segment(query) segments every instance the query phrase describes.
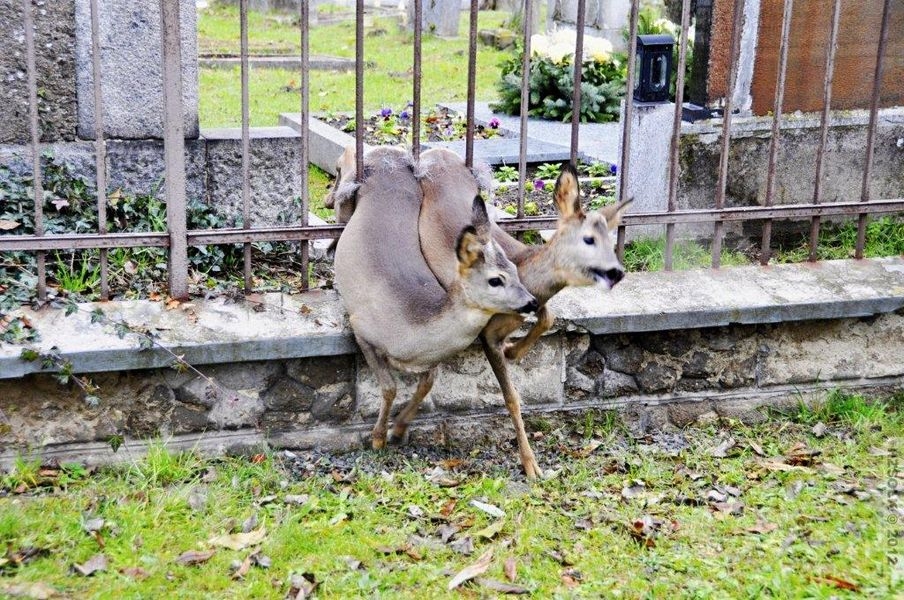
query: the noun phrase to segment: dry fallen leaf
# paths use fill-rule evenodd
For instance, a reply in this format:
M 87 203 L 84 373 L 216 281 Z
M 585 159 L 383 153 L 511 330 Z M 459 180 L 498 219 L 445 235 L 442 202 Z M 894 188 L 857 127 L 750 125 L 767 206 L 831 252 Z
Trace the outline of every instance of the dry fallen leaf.
M 724 458 L 728 456 L 728 453 L 736 444 L 735 438 L 729 437 L 716 447 L 710 450 L 710 455 L 714 457 L 720 458 Z
M 308 572 L 300 574 L 293 574 L 290 578 L 290 589 L 286 596 L 287 599 L 298 600 L 304 600 L 311 597 L 319 584 L 313 574 Z
M 816 450 L 809 448 L 804 442 L 798 442 L 792 446 L 786 454 L 785 458 L 785 462 L 790 465 L 803 466 L 809 466 L 814 464 L 817 456 L 821 454 L 821 450 Z
M 301 505 L 305 504 L 309 501 L 310 497 L 308 494 L 294 495 L 289 495 L 284 496 L 284 503 L 290 505 Z
M 760 520 L 758 520 L 754 526 L 746 528 L 745 531 L 750 533 L 759 534 L 765 534 L 774 531 L 778 527 L 775 523 L 770 523 Z
M 484 538 L 490 540 L 492 539 L 503 529 L 505 521 L 501 519 L 476 532 L 471 532 L 472 535 L 477 538 Z
M 20 223 L 16 221 L 5 219 L 0 219 L 0 230 L 7 231 L 14 229 L 20 225 Z
M 506 513 L 501 509 L 493 505 L 482 502 L 475 500 L 473 500 L 469 503 L 473 506 L 494 517 L 500 518 L 504 517 Z
M 240 550 L 261 543 L 266 535 L 266 531 L 263 526 L 259 529 L 247 532 L 224 535 L 216 536 L 208 541 L 210 545 L 223 547 L 235 550 Z
M 447 589 L 452 590 L 458 587 L 465 582 L 481 575 L 487 571 L 492 560 L 493 554 L 493 548 L 491 547 L 479 557 L 476 562 L 466 567 L 457 573 L 448 584 Z
M 823 576 L 812 576 L 809 578 L 813 581 L 824 584 L 833 586 L 840 589 L 856 592 L 860 590 L 859 585 L 837 577 L 830 575 Z
M 77 564 L 72 564 L 72 569 L 74 572 L 83 576 L 90 576 L 99 571 L 105 571 L 108 566 L 108 558 L 102 554 L 97 554 L 81 565 Z
M 510 582 L 514 583 L 517 578 L 517 563 L 515 557 L 510 557 L 505 560 L 503 569 L 506 577 Z
M 146 579 L 150 574 L 144 569 L 140 567 L 127 567 L 119 570 L 120 573 L 134 580 L 139 581 Z
M 216 552 L 213 548 L 209 550 L 203 551 L 192 550 L 185 552 L 175 559 L 175 563 L 188 566 L 203 564 L 208 561 Z

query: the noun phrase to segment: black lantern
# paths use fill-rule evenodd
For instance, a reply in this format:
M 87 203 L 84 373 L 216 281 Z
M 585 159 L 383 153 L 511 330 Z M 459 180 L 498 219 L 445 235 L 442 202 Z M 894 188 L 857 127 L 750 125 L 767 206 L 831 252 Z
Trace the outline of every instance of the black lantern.
M 670 83 L 673 64 L 673 54 L 674 38 L 669 35 L 638 35 L 637 40 L 637 52 L 635 66 L 635 77 L 633 97 L 636 102 L 665 102 L 669 100 Z

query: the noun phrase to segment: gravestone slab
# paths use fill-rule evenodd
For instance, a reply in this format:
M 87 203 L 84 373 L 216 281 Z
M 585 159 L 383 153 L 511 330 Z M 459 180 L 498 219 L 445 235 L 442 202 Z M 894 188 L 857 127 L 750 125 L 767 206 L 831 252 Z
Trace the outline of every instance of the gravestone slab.
M 163 102 L 160 4 L 158 0 L 132 0 L 128 2 L 100 2 L 99 19 L 101 55 L 101 79 L 103 90 L 105 136 L 128 139 L 161 138 L 163 130 Z M 78 137 L 85 139 L 94 139 L 94 106 L 90 6 L 89 0 L 75 0 L 76 74 L 78 109 Z M 180 0 L 180 7 L 183 101 L 185 138 L 198 138 L 198 76 L 196 10 L 194 0 Z

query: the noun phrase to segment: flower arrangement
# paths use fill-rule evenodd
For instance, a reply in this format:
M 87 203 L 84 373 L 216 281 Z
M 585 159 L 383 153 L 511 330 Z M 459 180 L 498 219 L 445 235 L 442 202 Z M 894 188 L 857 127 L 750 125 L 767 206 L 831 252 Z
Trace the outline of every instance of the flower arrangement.
M 535 35 L 531 37 L 531 61 L 529 79 L 530 91 L 528 109 L 528 115 L 554 120 L 569 121 L 572 117 L 572 101 L 574 86 L 574 50 L 576 46 L 576 35 L 574 31 L 561 30 L 549 35 Z M 618 119 L 620 101 L 624 94 L 625 68 L 623 60 L 613 52 L 613 48 L 609 40 L 587 35 L 584 39 L 582 55 L 580 121 L 585 122 L 606 122 Z M 497 88 L 500 94 L 500 101 L 492 105 L 492 109 L 513 115 L 520 114 L 523 48 L 501 65 L 502 76 Z

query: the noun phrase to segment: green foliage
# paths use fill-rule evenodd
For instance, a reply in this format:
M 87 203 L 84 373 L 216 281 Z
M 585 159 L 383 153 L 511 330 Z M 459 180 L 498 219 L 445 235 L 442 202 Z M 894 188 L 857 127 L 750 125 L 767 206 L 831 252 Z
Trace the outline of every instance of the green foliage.
M 559 176 L 561 169 L 561 165 L 553 163 L 543 163 L 536 168 L 535 174 L 537 178 L 547 180 L 554 180 Z
M 500 182 L 517 182 L 519 178 L 519 172 L 517 168 L 507 165 L 497 166 L 494 172 L 494 178 Z
M 587 175 L 591 177 L 605 177 L 613 175 L 612 167 L 609 163 L 597 161 L 587 164 L 582 164 L 579 168 Z
M 21 456 L 17 456 L 11 469 L 7 474 L 0 479 L 0 488 L 4 488 L 9 490 L 24 489 L 30 489 L 36 487 L 40 480 L 39 472 L 41 467 L 41 463 L 40 459 L 27 459 Z
M 197 453 L 190 451 L 171 452 L 162 441 L 158 440 L 148 443 L 146 454 L 143 458 L 132 463 L 129 467 L 127 476 L 134 484 L 144 487 L 163 487 L 188 481 L 196 477 L 204 463 Z
M 627 271 L 661 271 L 664 267 L 665 238 L 639 238 L 626 245 L 623 263 Z M 675 243 L 673 250 L 673 269 L 678 270 L 684 270 L 709 267 L 711 263 L 711 251 L 694 241 L 680 240 Z M 724 266 L 737 266 L 749 264 L 749 260 L 742 254 L 723 249 L 720 262 Z
M 868 258 L 904 255 L 904 216 L 885 216 L 871 220 L 867 223 L 864 256 Z M 857 231 L 857 221 L 849 221 L 841 224 L 824 224 L 820 229 L 819 241 L 817 249 L 817 260 L 827 260 L 852 258 L 856 247 Z M 791 248 L 781 248 L 774 253 L 773 261 L 779 263 L 801 262 L 808 260 L 809 254 L 808 237 L 803 237 Z
M 573 56 L 567 56 L 558 62 L 547 57 L 537 55 L 532 57 L 530 67 L 528 112 L 530 116 L 559 121 L 568 121 L 572 118 L 574 81 Z M 625 70 L 622 61 L 610 56 L 609 60 L 585 60 L 582 66 L 580 122 L 609 122 L 618 119 L 620 102 L 624 95 Z M 501 78 L 497 85 L 500 101 L 491 105 L 493 109 L 511 115 L 521 114 L 522 55 L 524 51 L 520 50 L 501 64 Z
M 870 401 L 861 394 L 839 389 L 833 389 L 826 393 L 824 397 L 808 403 L 801 400 L 797 408 L 797 412 L 790 415 L 796 422 L 811 425 L 821 422 L 828 425 L 839 424 L 856 428 L 869 427 L 888 417 L 888 408 L 886 402 L 876 401 Z

